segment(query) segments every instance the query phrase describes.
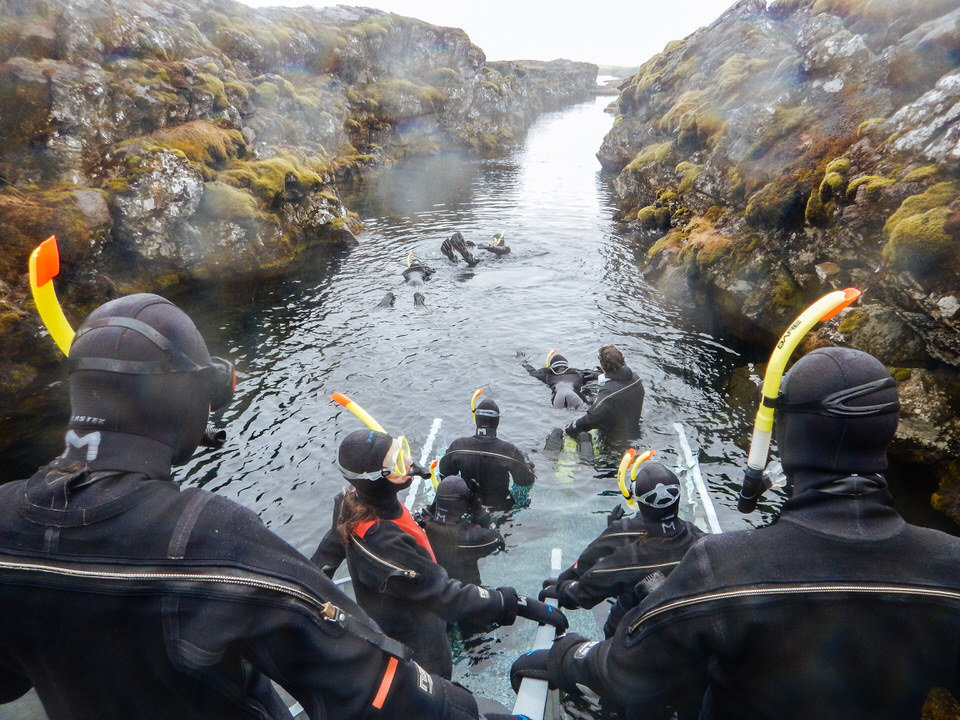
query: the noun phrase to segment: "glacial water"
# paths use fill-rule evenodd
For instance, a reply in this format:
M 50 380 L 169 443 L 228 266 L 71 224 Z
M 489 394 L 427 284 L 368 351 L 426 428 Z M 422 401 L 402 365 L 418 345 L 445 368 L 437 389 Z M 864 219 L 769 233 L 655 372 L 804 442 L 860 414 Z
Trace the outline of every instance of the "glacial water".
M 223 450 L 201 452 L 179 473 L 185 484 L 203 486 L 252 507 L 271 528 L 308 555 L 330 525 L 330 499 L 345 484 L 334 464 L 338 441 L 362 424 L 329 398 L 337 390 L 351 396 L 391 432 L 407 434 L 417 457 L 434 458 L 454 438 L 473 433 L 470 397 L 479 386 L 501 405 L 500 436 L 520 446 L 536 464 L 537 478 L 526 507 L 501 518 L 507 551 L 480 562 L 484 582 L 491 586 L 510 585 L 534 595 L 549 572 L 550 550 L 560 547 L 566 565 L 605 527 L 605 514 L 616 504 L 615 453 L 602 454 L 591 464 L 542 452 L 549 430 L 569 424 L 579 413 L 551 408 L 548 388 L 527 375 L 516 355 L 522 351 L 537 366 L 555 346 L 576 367 L 595 367 L 598 347 L 615 343 L 643 380 L 647 392 L 639 447 L 656 449 L 657 458 L 688 476 L 676 424 L 680 424 L 715 501 L 719 520 L 725 529 L 747 525 L 734 508 L 744 443 L 755 409 L 729 406 L 724 389 L 731 370 L 745 361 L 645 282 L 636 266 L 634 242 L 617 233 L 609 178 L 603 178 L 595 154 L 612 120 L 603 97 L 543 116 L 514 151 L 496 159 L 472 159 L 453 154 L 408 161 L 344 193 L 345 201 L 366 223 L 358 248 L 318 259 L 289 280 L 266 287 L 239 304 L 195 298 L 205 334 L 237 363 L 244 375 L 234 404 L 217 420 L 230 437 Z M 507 672 L 514 657 L 530 645 L 535 627 L 520 620 L 459 655 L 454 677 L 472 689 L 512 704 Z M 474 268 L 452 263 L 439 252 L 441 241 L 456 231 L 479 244 L 502 230 L 513 252 L 502 258 L 474 249 L 484 260 Z M 422 289 L 427 307 L 414 308 L 413 291 L 400 277 L 410 251 L 437 271 Z M 569 612 L 575 630 L 599 637 L 594 612 Z M 393 308 L 376 307 L 388 290 L 397 295 Z
M 725 387 L 732 370 L 747 363 L 684 308 L 658 294 L 637 270 L 635 242 L 618 232 L 614 219 L 613 193 L 594 156 L 614 117 L 603 110 L 611 98 L 601 97 L 541 117 L 516 149 L 496 159 L 475 159 L 452 154 L 409 160 L 343 193 L 346 204 L 361 215 L 366 228 L 355 249 L 310 255 L 288 278 L 238 290 L 201 292 L 177 300 L 197 321 L 215 354 L 230 356 L 242 373 L 234 403 L 213 420 L 229 437 L 222 450 L 203 450 L 177 472 L 177 481 L 220 493 L 255 510 L 270 528 L 309 556 L 331 523 L 331 498 L 345 483 L 335 465 L 335 447 L 360 421 L 330 400 L 335 390 L 351 396 L 392 433 L 406 433 L 417 457 L 435 458 L 452 439 L 474 432 L 469 399 L 479 386 L 501 406 L 500 436 L 518 445 L 536 465 L 537 479 L 526 506 L 499 517 L 508 549 L 480 562 L 484 583 L 490 586 L 512 585 L 534 596 L 549 571 L 551 549 L 560 548 L 565 566 L 605 527 L 605 515 L 618 502 L 615 475 L 618 453 L 601 453 L 590 463 L 542 451 L 549 430 L 569 424 L 579 413 L 551 408 L 548 388 L 527 375 L 517 356 L 522 351 L 535 366 L 555 347 L 576 367 L 595 367 L 598 347 L 616 344 L 647 387 L 639 448 L 650 448 L 690 484 L 694 475 L 681 451 L 681 431 L 710 491 L 721 527 L 731 529 L 768 521 L 773 504 L 748 519 L 736 512 L 735 499 L 754 407 L 730 405 Z M 512 707 L 508 673 L 512 659 L 529 648 L 536 626 L 520 619 L 513 627 L 496 629 L 467 650 L 458 645 L 454 680 Z M 473 269 L 449 261 L 439 252 L 441 241 L 455 231 L 480 244 L 502 230 L 513 252 L 502 258 L 475 249 L 484 260 Z M 401 274 L 410 251 L 437 270 L 422 290 L 427 307 L 417 308 Z M 592 611 L 567 612 L 574 630 L 598 638 L 606 605 Z M 394 307 L 376 307 L 388 290 L 396 294 Z M 589 703 L 574 714 L 595 714 Z

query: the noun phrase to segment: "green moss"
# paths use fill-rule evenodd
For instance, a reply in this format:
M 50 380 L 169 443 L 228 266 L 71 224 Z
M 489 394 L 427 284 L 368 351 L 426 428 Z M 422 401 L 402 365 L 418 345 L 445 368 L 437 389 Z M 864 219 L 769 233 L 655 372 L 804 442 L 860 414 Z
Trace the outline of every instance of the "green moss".
M 842 174 L 838 172 L 827 172 L 819 187 L 818 193 L 822 203 L 826 203 L 835 197 L 842 197 L 846 182 Z
M 428 83 L 435 86 L 443 86 L 459 84 L 463 81 L 460 75 L 455 69 L 447 67 L 441 67 L 431 71 L 425 78 Z
M 213 105 L 215 110 L 221 110 L 229 107 L 229 101 L 227 97 L 224 85 L 220 78 L 209 73 L 199 72 L 194 75 L 195 81 L 195 85 L 212 94 L 214 99 Z
M 656 205 L 663 206 L 679 203 L 681 199 L 679 195 L 674 188 L 667 186 L 662 188 L 658 191 Z
M 807 188 L 794 178 L 785 176 L 776 179 L 751 195 L 747 202 L 744 212 L 745 219 L 754 227 L 766 227 L 776 229 L 790 229 L 800 226 L 805 217 L 805 210 L 809 197 Z
M 729 96 L 738 90 L 741 86 L 755 81 L 758 76 L 768 69 L 769 61 L 765 59 L 752 57 L 745 53 L 736 53 L 727 57 L 715 76 L 717 91 L 721 96 Z
M 682 234 L 677 230 L 672 230 L 656 241 L 652 247 L 647 252 L 647 258 L 652 259 L 669 249 L 679 251 L 682 246 Z
M 792 134 L 807 122 L 806 118 L 808 110 L 805 106 L 798 106 L 793 108 L 776 108 L 772 119 L 758 139 L 747 152 L 747 157 L 751 159 L 760 159 L 775 147 L 779 142 L 793 142 Z
M 882 251 L 883 257 L 898 269 L 907 270 L 920 277 L 925 277 L 948 271 L 951 266 L 956 264 L 957 239 L 947 232 L 946 225 L 952 210 L 946 207 L 939 207 L 931 210 L 906 217 L 895 224 L 889 234 L 889 238 Z
M 837 158 L 828 163 L 826 170 L 826 174 L 836 173 L 844 175 L 850 170 L 851 162 L 846 158 Z
M 926 165 L 916 168 L 911 171 L 903 178 L 903 182 L 912 182 L 921 181 L 937 177 L 941 173 L 937 165 Z
M 242 225 L 263 218 L 255 199 L 250 193 L 221 182 L 207 182 L 204 186 L 204 192 L 197 212 L 204 220 L 230 222 Z
M 921 194 L 908 197 L 902 202 L 900 206 L 887 220 L 884 227 L 885 232 L 892 233 L 898 223 L 909 217 L 937 208 L 947 206 L 960 195 L 960 182 L 942 182 L 931 187 Z
M 866 196 L 869 200 L 874 201 L 880 197 L 880 193 L 882 189 L 895 183 L 894 180 L 882 176 L 870 175 L 866 175 L 857 177 L 847 185 L 846 196 L 848 202 L 852 202 L 855 200 L 858 190 L 861 186 L 865 186 L 865 192 Z
M 823 201 L 823 185 L 819 191 L 811 192 L 806 205 L 804 215 L 806 222 L 815 227 L 823 227 L 829 224 L 833 217 L 835 211 L 836 205 L 832 200 Z
M 840 332 L 846 335 L 852 334 L 866 323 L 870 317 L 868 313 L 859 309 L 855 308 L 848 311 L 840 322 L 838 328 Z
M 773 302 L 782 307 L 791 307 L 795 306 L 800 298 L 800 293 L 799 288 L 793 278 L 784 273 L 780 273 L 775 282 L 773 290 Z
M 652 162 L 662 162 L 666 160 L 669 155 L 673 145 L 673 141 L 671 140 L 662 143 L 645 146 L 626 167 L 625 169 L 631 171 L 635 171 Z
M 904 368 L 890 367 L 888 369 L 893 377 L 899 384 L 907 381 L 912 377 L 912 368 Z
M 235 187 L 248 188 L 256 196 L 265 202 L 271 204 L 283 197 L 288 183 L 304 187 L 313 188 L 323 185 L 323 181 L 319 174 L 305 166 L 302 161 L 290 155 L 282 155 L 270 159 L 255 161 L 233 161 L 226 170 L 219 173 L 219 180 Z
M 422 106 L 432 109 L 443 97 L 442 93 L 432 86 L 420 85 L 405 78 L 388 78 L 366 86 L 367 99 L 372 101 L 379 115 L 389 120 L 401 117 L 404 112 L 411 109 L 415 112 L 421 112 L 423 108 L 408 108 L 409 100 L 415 100 Z
M 726 212 L 726 208 L 715 205 L 709 208 L 703 217 L 710 223 L 715 225 Z
M 247 85 L 247 84 L 235 81 L 224 82 L 224 89 L 227 96 L 234 96 L 244 101 L 249 101 L 250 97 L 251 97 L 252 87 Z
M 642 208 L 637 211 L 636 220 L 641 228 L 647 230 L 665 230 L 669 228 L 672 214 L 669 208 L 650 205 Z
M 688 162 L 680 162 L 675 169 L 675 174 L 682 176 L 678 188 L 678 192 L 683 195 L 692 189 L 695 182 L 702 170 L 702 166 Z
M 246 143 L 242 133 L 235 129 L 225 129 L 204 120 L 198 120 L 166 129 L 147 138 L 158 146 L 179 152 L 185 158 L 195 164 L 216 167 L 227 161 L 244 155 L 246 151 Z
M 865 120 L 858 125 L 857 132 L 858 137 L 862 136 L 864 133 L 869 132 L 871 128 L 884 121 L 884 118 L 870 118 Z

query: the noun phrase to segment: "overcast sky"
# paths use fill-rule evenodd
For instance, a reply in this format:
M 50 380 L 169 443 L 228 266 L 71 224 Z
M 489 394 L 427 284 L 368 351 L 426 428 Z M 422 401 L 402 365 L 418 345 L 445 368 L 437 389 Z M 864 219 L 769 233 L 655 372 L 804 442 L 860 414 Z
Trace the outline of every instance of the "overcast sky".
M 736 0 L 589 0 L 574 4 L 525 0 L 371 0 L 367 2 L 343 3 L 366 6 L 420 19 L 435 25 L 458 27 L 465 30 L 472 42 L 483 49 L 489 60 L 529 59 L 550 60 L 559 58 L 625 66 L 638 66 L 662 49 L 669 41 L 682 39 L 702 26 L 709 25 Z M 302 6 L 308 4 L 319 7 L 338 4 L 319 0 L 241 0 L 250 6 Z

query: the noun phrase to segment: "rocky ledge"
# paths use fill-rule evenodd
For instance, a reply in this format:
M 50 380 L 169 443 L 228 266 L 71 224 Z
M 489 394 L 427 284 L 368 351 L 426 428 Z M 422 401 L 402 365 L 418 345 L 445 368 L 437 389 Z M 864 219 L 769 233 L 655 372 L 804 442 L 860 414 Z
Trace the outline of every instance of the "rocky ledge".
M 351 243 L 361 221 L 341 203 L 337 184 L 410 155 L 456 150 L 474 153 L 497 152 L 518 141 L 531 121 L 544 111 L 593 94 L 598 66 L 567 61 L 490 63 L 461 29 L 436 27 L 414 19 L 357 7 L 255 9 L 227 0 L 19 0 L 0 10 L 0 230 L 5 245 L 0 274 L 0 417 L 6 417 L 41 388 L 45 371 L 58 363 L 57 350 L 40 329 L 24 273 L 30 250 L 49 235 L 57 234 L 65 262 L 59 286 L 64 306 L 74 322 L 102 301 L 123 292 L 151 290 L 179 294 L 198 281 L 239 282 L 284 270 L 312 246 Z
M 806 349 L 829 342 L 868 350 L 889 365 L 900 384 L 903 407 L 894 460 L 924 465 L 940 482 L 931 502 L 956 521 L 960 521 L 960 480 L 956 458 L 960 449 L 960 10 L 954 0 L 909 3 L 873 0 L 742 0 L 712 24 L 650 59 L 622 89 L 617 102 L 618 116 L 598 155 L 605 168 L 616 173 L 624 223 L 636 231 L 643 270 L 661 288 L 710 310 L 721 332 L 764 354 L 796 313 L 831 289 L 854 286 L 864 291 L 859 305 L 806 340 Z

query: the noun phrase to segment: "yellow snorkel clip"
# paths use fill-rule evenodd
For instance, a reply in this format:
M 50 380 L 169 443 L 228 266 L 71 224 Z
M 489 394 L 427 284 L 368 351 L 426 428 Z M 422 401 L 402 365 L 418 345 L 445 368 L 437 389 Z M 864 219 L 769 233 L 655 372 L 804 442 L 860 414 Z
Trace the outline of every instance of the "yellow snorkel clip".
M 39 314 L 49 333 L 64 355 L 68 355 L 74 335 L 74 331 L 64 314 L 56 295 L 52 280 L 59 273 L 60 265 L 58 244 L 55 236 L 51 236 L 33 250 L 28 262 L 30 287 Z
M 618 468 L 617 478 L 619 487 L 628 507 L 632 510 L 636 510 L 637 506 L 633 496 L 631 488 L 633 481 L 635 481 L 637 472 L 641 464 L 654 456 L 655 450 L 649 449 L 638 455 L 635 449 L 631 447 L 626 450 L 621 459 Z M 629 475 L 629 483 L 627 479 Z
M 747 514 L 754 510 L 761 495 L 766 490 L 763 475 L 767 460 L 774 419 L 774 410 L 780 389 L 780 385 L 787 361 L 803 337 L 819 322 L 829 320 L 860 297 L 862 293 L 853 287 L 830 292 L 812 304 L 792 322 L 779 339 L 769 359 L 763 381 L 760 405 L 757 412 L 744 478 L 738 500 L 738 509 Z

